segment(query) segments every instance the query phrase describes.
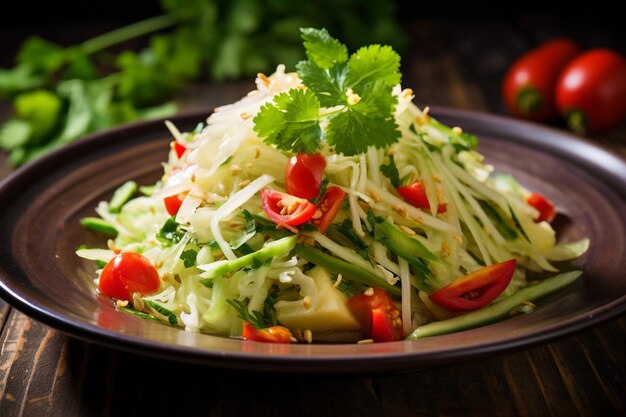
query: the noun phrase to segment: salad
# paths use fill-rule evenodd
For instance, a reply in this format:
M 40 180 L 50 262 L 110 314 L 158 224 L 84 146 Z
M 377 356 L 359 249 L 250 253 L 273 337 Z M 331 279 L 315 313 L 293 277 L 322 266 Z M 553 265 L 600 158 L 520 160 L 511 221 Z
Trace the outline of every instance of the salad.
M 99 216 L 82 219 L 84 227 L 111 235 L 106 249 L 81 247 L 76 254 L 99 264 L 96 280 L 100 293 L 111 298 L 119 310 L 188 330 L 264 342 L 384 342 L 433 336 L 480 326 L 512 315 L 533 312 L 533 301 L 566 286 L 582 275 L 580 271 L 559 272 L 553 263 L 578 258 L 588 249 L 589 240 L 559 243 L 550 224 L 557 210 L 547 198 L 524 188 L 509 175 L 496 174 L 477 149 L 479 139 L 457 127 L 446 126 L 412 103 L 413 91 L 401 88 L 400 58 L 389 46 L 371 45 L 349 55 L 346 47 L 323 29 L 301 29 L 308 59 L 297 64 L 297 72 L 288 72 L 280 65 L 272 76 L 257 75 L 256 89 L 236 103 L 218 108 L 191 132 L 181 132 L 170 121 L 165 123 L 174 137 L 162 178 L 154 185 L 138 187 L 132 180 L 120 186 L 109 201 L 100 202 L 96 210 Z

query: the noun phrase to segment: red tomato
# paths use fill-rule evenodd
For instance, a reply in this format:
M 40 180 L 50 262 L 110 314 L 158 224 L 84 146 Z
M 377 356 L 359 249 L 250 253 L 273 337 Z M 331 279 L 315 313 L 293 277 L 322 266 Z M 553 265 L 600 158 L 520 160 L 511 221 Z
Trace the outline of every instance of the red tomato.
M 368 296 L 364 293 L 352 297 L 348 302 L 348 306 L 363 329 L 367 336 L 377 342 L 386 342 L 399 340 L 403 339 L 403 335 L 402 322 L 400 317 L 400 313 L 395 304 L 386 291 L 380 288 L 373 288 L 373 294 Z
M 323 198 L 320 202 L 317 207 L 323 214 L 317 219 L 312 219 L 311 223 L 317 227 L 321 233 L 324 233 L 333 221 L 341 207 L 345 198 L 346 194 L 343 190 L 338 187 L 329 187 L 327 190 Z
M 175 152 L 177 156 L 178 159 L 180 159 L 183 155 L 185 152 L 187 148 L 183 145 L 176 141 L 172 141 L 170 144 L 170 145 Z
M 430 204 L 428 200 L 424 186 L 421 181 L 418 181 L 413 184 L 409 186 L 402 186 L 397 188 L 397 191 L 403 199 L 411 204 L 416 207 L 426 209 L 430 209 Z M 447 204 L 439 204 L 437 208 L 437 213 L 445 213 L 447 210 Z
M 176 215 L 180 208 L 183 202 L 179 195 L 173 195 L 164 198 L 164 202 L 167 212 L 172 216 Z
M 545 221 L 550 222 L 555 218 L 556 214 L 556 210 L 554 204 L 542 195 L 538 193 L 532 193 L 526 197 L 526 203 L 538 210 L 540 215 L 535 219 L 535 222 Z
M 488 266 L 478 270 L 434 292 L 429 296 L 432 301 L 444 308 L 453 311 L 469 311 L 478 309 L 488 304 L 500 295 L 508 286 L 512 278 L 515 268 L 516 262 L 515 258 L 501 263 Z
M 132 300 L 132 293 L 139 292 L 142 296 L 156 291 L 160 285 L 159 275 L 156 269 L 147 258 L 140 254 L 131 252 L 122 252 L 110 260 L 103 269 L 99 281 L 99 289 L 102 294 L 122 300 Z
M 587 51 L 571 61 L 563 71 L 556 86 L 556 101 L 559 111 L 567 120 L 570 127 L 580 133 L 601 131 L 618 125 L 626 116 L 626 58 L 616 52 L 606 49 L 599 48 Z
M 291 226 L 295 226 L 300 225 L 308 221 L 316 213 L 316 207 L 306 199 L 299 198 L 292 195 L 269 189 L 263 189 L 261 192 L 262 203 L 264 211 L 270 220 L 278 224 L 285 224 Z
M 554 102 L 554 89 L 559 75 L 563 69 L 581 50 L 579 46 L 569 39 L 559 38 L 545 43 L 525 53 L 515 61 L 507 72 L 503 81 L 502 94 L 509 111 L 516 116 L 538 121 L 543 121 L 555 118 L 557 114 Z
M 289 329 L 283 326 L 274 326 L 263 329 L 258 329 L 248 322 L 244 321 L 242 337 L 246 340 L 258 341 L 258 342 L 281 343 L 291 343 L 292 334 Z
M 317 197 L 319 193 L 324 170 L 326 165 L 325 158 L 320 154 L 298 154 L 290 159 L 286 169 L 286 192 L 290 194 L 301 198 L 310 199 Z

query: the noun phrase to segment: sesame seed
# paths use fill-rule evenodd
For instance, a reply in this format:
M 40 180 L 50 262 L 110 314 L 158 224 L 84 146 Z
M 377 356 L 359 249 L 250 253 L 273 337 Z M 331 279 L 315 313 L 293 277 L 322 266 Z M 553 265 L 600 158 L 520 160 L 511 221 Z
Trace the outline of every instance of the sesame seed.
M 380 202 L 381 200 L 381 199 L 376 192 L 372 191 L 370 191 L 370 195 L 375 202 Z
M 524 301 L 522 304 L 526 305 L 532 308 L 536 308 L 537 306 L 533 303 L 529 301 Z
M 145 305 L 138 292 L 134 292 L 132 295 L 134 309 L 138 311 L 142 311 L 145 309 Z
M 116 306 L 119 307 L 126 307 L 129 303 L 129 301 L 125 300 L 117 300 L 116 302 Z
M 422 112 L 424 115 L 428 115 L 429 111 L 430 111 L 430 107 L 428 106 L 424 107 L 424 108 Z
M 405 207 L 400 205 L 396 205 L 395 207 L 394 205 L 394 210 L 400 214 L 402 218 L 408 218 L 408 214 L 406 209 Z
M 370 287 L 371 288 L 366 289 L 364 292 L 365 295 L 368 296 L 373 296 L 374 294 L 374 289 Z
M 394 320 L 394 326 L 398 327 L 402 327 L 402 319 L 399 317 Z
M 252 182 L 248 179 L 247 179 L 243 181 L 238 184 L 239 187 L 242 188 L 243 188 L 250 184 Z
M 254 158 L 257 159 L 260 157 L 261 153 L 260 149 L 258 148 L 255 149 L 255 154 Z
M 463 239 L 462 236 L 458 235 L 453 235 L 453 240 L 454 238 L 457 242 L 462 243 L 463 243 Z
M 107 246 L 109 249 L 110 250 L 114 252 L 117 252 L 118 250 L 115 245 L 113 240 L 112 239 L 108 239 L 107 242 Z
M 362 339 L 357 342 L 357 344 L 370 344 L 374 343 L 373 339 Z
M 410 228 L 404 225 L 400 225 L 400 229 L 408 235 L 411 236 L 416 235 L 416 232 Z
M 413 90 L 409 88 L 403 90 L 402 94 L 402 98 L 407 98 L 413 94 Z
M 291 336 L 290 339 L 291 342 L 294 343 L 298 342 L 298 339 L 294 338 L 296 337 Z
M 435 174 L 433 176 L 432 174 L 432 178 L 435 182 L 439 183 L 442 183 L 443 181 L 441 177 Z
M 306 308 L 310 308 L 312 306 L 311 301 L 310 295 L 309 297 L 308 295 L 303 298 L 303 306 Z
M 246 120 L 252 117 L 253 116 L 245 112 L 244 112 L 240 114 L 240 117 L 243 119 L 241 120 Z
M 450 248 L 448 243 L 444 241 L 441 245 L 442 249 L 442 253 L 443 257 L 448 257 L 450 254 Z
M 235 164 L 234 164 L 230 166 L 230 169 L 231 173 L 235 174 L 241 172 L 242 170 L 242 168 Z
M 249 162 L 245 164 L 246 168 L 250 169 L 251 167 L 252 169 L 253 165 L 251 162 Z
M 259 78 L 265 86 L 269 86 L 271 81 L 266 75 L 262 73 L 258 73 L 257 76 L 258 80 Z
M 398 310 L 394 310 L 391 314 L 391 318 L 394 319 L 398 319 L 396 318 L 400 317 L 400 312 Z
M 456 126 L 452 128 L 452 132 L 458 135 L 462 134 L 463 132 L 462 128 L 457 126 Z
M 304 330 L 304 339 L 307 343 L 311 344 L 313 340 L 312 333 L 313 332 L 309 329 L 305 329 L 307 330 Z
M 338 287 L 342 281 L 342 274 L 338 274 L 337 278 L 333 286 L 333 287 L 338 288 Z
M 321 218 L 323 214 L 321 210 L 317 209 L 319 210 L 316 210 L 316 211 L 312 217 L 312 219 L 317 219 Z

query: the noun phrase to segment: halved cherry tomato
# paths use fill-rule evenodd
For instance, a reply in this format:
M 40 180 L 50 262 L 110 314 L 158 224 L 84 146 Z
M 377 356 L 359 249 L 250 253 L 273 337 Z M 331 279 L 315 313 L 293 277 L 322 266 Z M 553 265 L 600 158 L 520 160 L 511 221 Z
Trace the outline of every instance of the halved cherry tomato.
M 403 331 L 400 313 L 395 304 L 386 291 L 380 288 L 373 288 L 373 295 L 367 295 L 364 293 L 352 297 L 348 302 L 348 306 L 368 337 L 374 340 L 374 342 L 386 342 L 400 340 L 403 338 Z
M 248 322 L 244 321 L 242 337 L 246 340 L 250 340 L 259 342 L 280 343 L 291 343 L 292 334 L 289 329 L 283 326 L 274 326 L 262 329 L 258 329 Z
M 488 304 L 500 295 L 508 286 L 512 278 L 515 268 L 516 262 L 515 258 L 501 263 L 491 265 L 478 270 L 430 294 L 429 298 L 434 302 L 444 308 L 453 311 L 469 311 L 478 309 Z
M 99 289 L 102 294 L 122 300 L 126 300 L 131 301 L 133 293 L 137 292 L 143 296 L 156 291 L 160 285 L 159 275 L 156 269 L 147 258 L 140 254 L 131 252 L 122 252 L 117 255 L 106 264 L 100 276 L 99 283 Z
M 185 146 L 176 141 L 172 141 L 170 144 L 170 145 L 175 152 L 177 156 L 178 159 L 180 159 L 183 155 L 187 149 Z
M 579 46 L 571 40 L 564 38 L 558 38 L 542 44 L 520 56 L 512 65 L 504 77 L 502 88 L 502 94 L 509 111 L 516 116 L 538 121 L 550 120 L 557 116 L 554 100 L 554 92 L 558 77 L 563 69 L 581 50 Z
M 285 224 L 291 226 L 295 226 L 300 225 L 308 221 L 315 214 L 316 210 L 315 206 L 306 199 L 299 198 L 289 194 L 269 189 L 263 189 L 261 192 L 262 203 L 264 211 L 270 220 L 278 224 Z
M 413 184 L 408 186 L 402 186 L 397 188 L 397 191 L 403 199 L 411 204 L 416 207 L 426 209 L 430 209 L 430 204 L 427 197 L 424 185 L 421 181 L 418 181 Z M 441 214 L 447 211 L 447 204 L 439 204 L 437 207 L 437 213 Z
M 290 159 L 286 169 L 286 177 L 285 184 L 287 193 L 305 199 L 311 199 L 316 197 L 319 193 L 324 170 L 326 165 L 326 160 L 320 153 L 314 154 L 298 154 Z
M 321 233 L 324 233 L 333 221 L 341 207 L 345 198 L 346 194 L 340 187 L 329 187 L 324 196 L 317 206 L 317 207 L 323 214 L 318 218 L 311 220 L 311 223 L 317 227 Z
M 167 212 L 172 216 L 176 215 L 179 210 L 181 206 L 183 201 L 180 198 L 178 194 L 170 196 L 164 198 L 164 202 L 166 209 Z
M 532 193 L 526 197 L 526 203 L 538 210 L 540 215 L 535 219 L 535 222 L 539 222 L 544 221 L 551 222 L 555 218 L 556 214 L 556 210 L 554 204 L 541 194 L 537 193 Z
M 556 85 L 555 97 L 557 106 L 560 112 L 566 119 L 570 128 L 579 133 L 602 131 L 618 125 L 626 116 L 626 58 L 617 52 L 602 48 L 597 48 L 585 52 L 574 59 L 564 69 Z

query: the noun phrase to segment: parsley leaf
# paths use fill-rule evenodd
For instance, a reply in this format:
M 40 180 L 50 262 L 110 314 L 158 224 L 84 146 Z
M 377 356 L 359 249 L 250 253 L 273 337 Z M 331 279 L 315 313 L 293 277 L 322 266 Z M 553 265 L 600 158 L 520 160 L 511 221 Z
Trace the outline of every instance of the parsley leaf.
M 307 56 L 314 64 L 323 69 L 329 69 L 337 63 L 342 63 L 348 60 L 348 54 L 346 46 L 341 43 L 336 39 L 330 36 L 327 30 L 323 28 L 319 30 L 311 28 L 302 28 L 301 31 Z
M 170 217 L 165 223 L 160 230 L 156 236 L 158 240 L 166 244 L 174 244 L 180 242 L 185 232 L 179 229 L 179 224 L 174 219 L 174 217 Z
M 254 130 L 261 137 L 265 137 L 265 142 L 276 145 L 279 149 L 301 153 L 315 153 L 319 147 L 322 136 L 322 132 L 319 122 L 319 116 L 320 104 L 318 98 L 309 90 L 293 89 L 287 92 L 277 95 L 272 102 L 262 106 L 260 111 L 254 119 L 255 126 Z

